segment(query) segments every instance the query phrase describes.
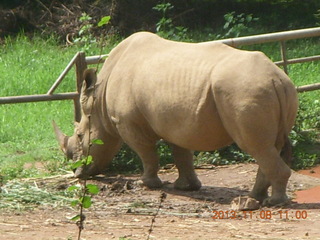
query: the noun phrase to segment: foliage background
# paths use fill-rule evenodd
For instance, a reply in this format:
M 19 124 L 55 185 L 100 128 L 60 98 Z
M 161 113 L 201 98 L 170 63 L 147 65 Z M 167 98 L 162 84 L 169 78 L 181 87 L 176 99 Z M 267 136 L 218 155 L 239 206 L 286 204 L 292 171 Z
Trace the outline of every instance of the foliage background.
M 79 20 L 83 11 L 92 17 L 94 22 L 98 22 L 103 16 L 111 15 L 111 23 L 109 27 L 106 31 L 117 32 L 124 36 L 140 30 L 156 31 L 156 24 L 160 17 L 160 12 L 151 9 L 158 4 L 167 2 L 171 3 L 174 7 L 169 16 L 173 21 L 174 25 L 181 26 L 194 30 L 201 30 L 208 29 L 216 31 L 224 24 L 224 15 L 233 11 L 237 13 L 252 14 L 260 19 L 259 22 L 260 27 L 255 30 L 259 32 L 268 32 L 316 26 L 317 20 L 314 15 L 320 7 L 320 1 L 316 0 L 200 0 L 169 0 L 171 1 L 160 0 L 53 0 L 2 0 L 0 3 L 0 36 L 19 32 L 22 28 L 27 32 L 32 32 L 37 31 L 49 35 L 54 33 L 64 40 L 67 34 L 76 34 L 79 30 L 81 23 Z M 101 32 L 101 29 L 95 31 Z

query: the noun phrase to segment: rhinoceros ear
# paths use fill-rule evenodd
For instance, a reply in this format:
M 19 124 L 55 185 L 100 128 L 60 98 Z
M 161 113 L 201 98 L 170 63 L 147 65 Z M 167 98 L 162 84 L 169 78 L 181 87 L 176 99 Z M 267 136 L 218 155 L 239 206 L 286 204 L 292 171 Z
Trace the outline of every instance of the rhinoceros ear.
M 67 146 L 69 137 L 64 134 L 60 129 L 55 122 L 56 121 L 52 121 L 52 123 L 56 137 L 56 139 L 57 139 L 61 149 L 66 155 L 67 152 Z
M 93 88 L 97 81 L 97 73 L 96 69 L 90 68 L 91 69 L 86 69 L 84 72 L 83 79 L 84 77 L 83 88 L 84 90 L 88 90 L 92 88 Z

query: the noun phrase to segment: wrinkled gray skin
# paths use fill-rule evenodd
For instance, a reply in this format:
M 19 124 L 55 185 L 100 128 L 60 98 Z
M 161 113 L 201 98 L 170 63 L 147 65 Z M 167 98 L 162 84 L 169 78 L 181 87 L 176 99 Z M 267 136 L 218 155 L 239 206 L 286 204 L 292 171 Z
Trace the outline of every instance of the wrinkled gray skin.
M 204 151 L 215 150 L 235 142 L 240 148 L 253 156 L 259 165 L 256 182 L 250 195 L 267 206 L 287 202 L 286 188 L 291 172 L 288 166 L 290 159 L 290 145 L 288 135 L 294 123 L 298 106 L 297 93 L 290 79 L 262 53 L 238 50 L 219 43 L 212 42 L 198 43 L 182 43 L 165 40 L 151 33 L 141 32 L 130 36 L 113 49 L 98 75 L 92 69 L 86 70 L 80 98 L 82 113 L 81 122 L 76 124 L 73 137 L 66 137 L 54 123 L 56 135 L 62 149 L 68 158 L 77 160 L 82 156 L 88 154 L 88 147 L 91 139 L 101 139 L 105 145 L 91 145 L 89 154 L 93 156 L 93 162 L 90 166 L 76 169 L 75 175 L 80 178 L 86 178 L 103 172 L 121 147 L 122 142 L 127 143 L 139 156 L 143 162 L 144 172 L 142 179 L 145 185 L 152 188 L 161 187 L 162 183 L 157 174 L 159 161 L 156 151 L 156 141 L 163 139 L 171 145 L 175 162 L 179 172 L 179 176 L 174 185 L 176 189 L 195 190 L 200 188 L 201 184 L 196 175 L 193 166 L 193 150 Z M 272 195 L 268 197 L 268 189 L 272 185 Z

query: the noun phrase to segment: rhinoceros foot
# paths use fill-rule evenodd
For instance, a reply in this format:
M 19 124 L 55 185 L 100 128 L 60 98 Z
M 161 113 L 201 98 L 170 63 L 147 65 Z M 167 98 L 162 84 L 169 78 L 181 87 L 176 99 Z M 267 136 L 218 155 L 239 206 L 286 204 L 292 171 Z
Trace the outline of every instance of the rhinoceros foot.
M 90 166 L 91 167 L 79 167 L 75 170 L 74 174 L 76 178 L 83 179 L 88 179 L 90 177 L 97 175 L 101 173 L 101 170 L 99 170 L 96 168 L 94 168 Z
M 199 178 L 195 178 L 191 180 L 184 179 L 186 178 L 179 177 L 175 182 L 174 184 L 174 188 L 180 190 L 188 191 L 192 191 L 199 190 L 201 187 L 201 182 L 197 179 Z
M 160 177 L 152 177 L 154 178 L 148 177 L 149 178 L 143 177 L 142 179 L 143 185 L 144 185 L 149 188 L 152 189 L 154 189 L 161 188 L 163 185 L 162 181 L 158 178 Z
M 276 197 L 272 196 L 267 198 L 263 201 L 262 206 L 270 207 L 271 206 L 284 206 L 290 204 L 290 199 L 286 196 Z
M 261 205 L 267 198 L 269 198 L 268 192 L 266 191 L 258 192 L 252 191 L 249 193 L 249 197 L 253 198 L 260 202 Z

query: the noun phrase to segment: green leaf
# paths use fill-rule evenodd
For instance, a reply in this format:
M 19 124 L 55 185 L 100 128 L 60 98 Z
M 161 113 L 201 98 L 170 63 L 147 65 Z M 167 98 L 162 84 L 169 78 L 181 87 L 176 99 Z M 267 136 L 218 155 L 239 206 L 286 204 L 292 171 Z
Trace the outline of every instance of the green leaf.
M 83 159 L 83 164 L 86 165 L 90 165 L 92 163 L 93 159 L 91 155 L 90 155 L 85 159 Z
M 93 139 L 92 142 L 92 144 L 101 145 L 105 144 L 104 143 L 101 139 Z
M 73 216 L 75 217 L 70 218 L 70 220 L 75 221 L 80 220 L 80 215 L 79 214 L 77 215 Z
M 104 16 L 106 17 L 102 17 L 98 24 L 98 27 L 102 27 L 103 25 L 107 25 L 110 21 L 111 17 L 109 16 Z
M 81 188 L 79 186 L 74 185 L 72 186 L 71 186 L 66 190 L 69 191 L 79 190 Z
M 99 192 L 100 191 L 98 186 L 93 184 L 87 184 L 86 189 L 87 187 L 88 192 L 92 194 L 98 194 Z
M 227 29 L 229 27 L 230 23 L 231 22 L 226 22 L 224 26 L 222 27 L 225 29 Z
M 79 201 L 78 199 L 76 200 L 71 201 L 70 205 L 73 207 L 77 206 L 80 202 Z
M 91 197 L 87 196 L 84 196 L 81 200 L 83 208 L 90 208 L 91 204 L 92 204 Z
M 246 16 L 246 19 L 247 23 L 251 22 L 253 18 L 252 15 L 253 14 L 250 14 Z
M 79 167 L 84 165 L 82 160 L 79 160 L 71 164 L 71 168 L 74 169 L 78 168 Z

